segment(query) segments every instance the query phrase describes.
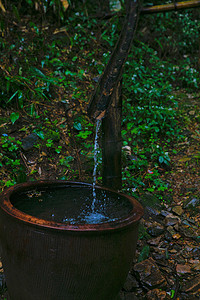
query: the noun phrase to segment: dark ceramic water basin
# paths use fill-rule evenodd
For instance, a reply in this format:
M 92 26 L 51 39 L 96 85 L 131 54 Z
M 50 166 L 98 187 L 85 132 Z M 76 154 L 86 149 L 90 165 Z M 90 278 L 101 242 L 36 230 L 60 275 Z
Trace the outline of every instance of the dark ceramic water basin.
M 1 254 L 10 299 L 17 300 L 115 300 L 125 280 L 134 256 L 137 241 L 138 225 L 143 213 L 143 208 L 135 199 L 129 196 L 120 194 L 105 188 L 96 187 L 97 196 L 101 194 L 109 194 L 108 200 L 114 197 L 113 209 L 117 215 L 112 215 L 111 205 L 106 201 L 111 218 L 105 213 L 104 209 L 97 206 L 98 214 L 102 214 L 106 217 L 100 221 L 76 220 L 77 210 L 86 206 L 83 195 L 92 193 L 92 185 L 84 183 L 60 181 L 39 181 L 16 185 L 3 192 L 0 197 L 0 232 Z M 64 214 L 59 218 L 54 219 L 56 212 L 50 208 L 50 213 L 44 216 L 44 199 L 40 196 L 45 193 L 49 195 L 52 208 L 56 207 L 56 203 L 65 201 L 66 205 L 59 210 Z M 66 190 L 66 196 L 63 201 L 58 200 L 55 195 Z M 73 189 L 81 191 L 79 199 L 72 200 Z M 35 215 L 32 206 L 33 201 L 38 201 Z M 75 217 L 71 218 L 69 213 L 70 209 L 75 212 Z M 125 205 L 125 211 L 119 214 L 117 210 L 123 210 Z

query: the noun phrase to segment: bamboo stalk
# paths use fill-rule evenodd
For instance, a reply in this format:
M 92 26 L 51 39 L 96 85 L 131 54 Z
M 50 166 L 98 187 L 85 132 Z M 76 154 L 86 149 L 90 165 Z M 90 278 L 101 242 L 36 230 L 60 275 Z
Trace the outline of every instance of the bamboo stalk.
M 95 119 L 99 119 L 103 118 L 102 127 L 102 163 L 103 167 L 102 169 L 103 185 L 117 190 L 121 188 L 122 181 L 121 162 L 121 118 L 122 112 L 121 89 L 121 82 L 123 67 L 127 58 L 132 42 L 137 22 L 140 9 L 139 8 L 139 0 L 128 0 L 125 2 L 126 6 L 126 15 L 122 31 L 108 63 L 99 81 L 95 91 L 90 101 L 88 108 L 88 115 Z
M 139 13 L 138 12 L 139 9 L 138 0 L 127 0 L 127 13 L 122 31 L 108 63 L 100 79 L 88 106 L 88 113 L 89 117 L 96 119 L 101 119 L 105 116 L 109 106 L 111 103 L 111 97 L 117 86 L 120 79 L 122 75 L 122 70 L 127 58 L 132 42 L 136 26 Z
M 200 7 L 200 0 L 191 0 L 193 1 L 175 2 L 169 4 L 159 5 L 157 5 L 149 7 L 144 7 L 141 9 L 141 13 L 148 14 L 153 13 L 166 12 L 176 10 L 191 8 Z
M 103 186 L 118 190 L 121 189 L 122 183 L 121 149 L 122 149 L 121 131 L 122 113 L 122 96 L 121 92 L 122 84 L 122 80 L 121 80 L 112 95 L 111 104 L 105 117 L 102 121 L 102 174 Z

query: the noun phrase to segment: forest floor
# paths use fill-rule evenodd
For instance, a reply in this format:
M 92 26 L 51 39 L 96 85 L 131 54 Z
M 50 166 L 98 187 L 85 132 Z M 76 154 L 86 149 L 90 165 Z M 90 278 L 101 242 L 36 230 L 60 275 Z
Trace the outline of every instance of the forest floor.
M 200 107 L 199 96 L 196 96 L 182 92 L 177 94 L 177 99 L 179 103 L 178 109 L 182 112 L 179 124 L 187 137 L 185 141 L 172 146 L 177 150 L 177 154 L 172 157 L 171 171 L 163 174 L 163 176 L 173 190 L 167 202 L 167 195 L 163 205 L 145 206 L 145 215 L 142 221 L 144 238 L 138 241 L 137 256 L 136 263 L 131 270 L 127 281 L 125 285 L 124 299 L 199 299 L 200 297 L 200 195 L 199 138 L 200 140 L 199 121 Z M 152 195 L 147 196 L 146 203 L 152 203 L 150 199 Z M 146 256 L 145 260 L 142 259 Z
M 160 168 L 159 173 L 169 188 L 162 193 L 163 198 L 157 198 L 155 193 L 146 192 L 140 193 L 137 197 L 146 210 L 140 225 L 139 236 L 135 258 L 125 284 L 120 293 L 120 299 L 125 300 L 150 299 L 200 299 L 200 169 L 199 165 L 200 157 L 200 94 L 188 93 L 182 89 L 173 93 L 178 104 L 178 124 L 185 138 L 171 145 L 172 150 L 176 150 L 176 154 L 170 153 L 170 166 L 168 170 Z M 0 181 L 2 189 L 6 188 L 11 182 L 13 171 L 15 158 L 13 152 L 17 152 L 22 168 L 18 169 L 17 182 L 28 180 L 39 180 L 65 178 L 69 180 L 92 182 L 93 161 L 93 147 L 90 132 L 93 127 L 88 125 L 88 132 L 82 132 L 79 127 L 80 122 L 74 122 L 77 113 L 77 121 L 81 114 L 86 114 L 85 110 L 87 102 L 83 103 L 73 98 L 71 94 L 67 94 L 66 99 L 70 99 L 70 103 L 65 103 L 61 101 L 63 90 L 57 90 L 57 99 L 54 94 L 50 101 L 43 100 L 39 104 L 35 99 L 31 99 L 35 106 L 34 118 L 26 112 L 26 107 L 19 111 L 20 117 L 12 124 L 10 117 L 13 112 L 16 117 L 16 108 L 5 106 L 0 109 L 0 134 L 5 137 L 5 141 L 0 144 L 3 153 L 8 152 L 8 164 L 0 169 Z M 98 74 L 85 74 L 78 84 L 80 90 L 84 90 L 86 82 L 90 88 L 94 84 L 93 77 Z M 1 294 L 0 299 L 6 299 L 6 285 L 2 266 L 0 266 L 0 288 Z M 81 134 L 88 134 L 88 138 L 78 140 L 74 137 Z M 8 135 L 21 143 L 19 147 L 11 139 L 7 139 Z M 82 142 L 87 150 L 86 154 L 81 152 Z M 67 50 L 62 52 L 62 57 L 70 55 Z M 11 56 L 12 63 L 20 57 L 20 51 L 17 58 Z
M 155 196 L 151 193 L 144 193 L 140 198 L 141 202 L 145 208 L 145 215 L 141 222 L 139 238 L 136 253 L 136 257 L 125 284 L 120 294 L 121 300 L 152 299 L 200 299 L 200 189 L 200 173 L 199 162 L 200 156 L 199 141 L 200 137 L 199 116 L 200 108 L 199 95 L 193 95 L 180 91 L 176 93 L 176 99 L 179 105 L 179 125 L 187 138 L 185 140 L 173 145 L 177 152 L 171 159 L 171 170 L 167 172 L 163 171 L 162 176 L 172 190 L 171 194 L 166 192 L 162 203 L 155 200 Z M 45 179 L 49 177 L 55 180 L 59 175 L 59 161 L 54 165 L 48 166 L 47 160 L 43 165 L 43 161 L 35 157 L 36 153 L 32 150 L 29 150 L 23 155 L 26 156 L 25 165 L 28 168 L 41 169 L 40 179 Z M 5 289 L 6 291 L 3 269 L 1 267 L 0 280 L 2 289 L 1 299 L 6 299 Z M 25 124 L 18 121 L 14 133 L 20 139 L 20 132 L 16 129 L 22 128 Z M 48 146 L 41 154 L 42 158 L 48 156 Z M 55 117 L 62 112 L 60 110 L 56 111 L 54 107 L 51 107 Z M 26 161 L 31 161 L 35 163 L 27 165 Z M 1 111 L 1 115 L 9 112 Z M 7 129 L 11 130 L 8 123 Z M 85 170 L 86 175 L 89 170 Z

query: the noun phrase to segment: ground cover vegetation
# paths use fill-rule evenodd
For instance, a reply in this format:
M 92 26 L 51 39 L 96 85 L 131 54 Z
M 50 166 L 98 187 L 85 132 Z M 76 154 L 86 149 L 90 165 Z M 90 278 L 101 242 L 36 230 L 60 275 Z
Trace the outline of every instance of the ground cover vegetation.
M 66 10 L 54 0 L 46 7 L 45 1 L 40 7 L 32 1 L 26 1 L 25 9 L 22 2 L 9 2 L 1 19 L 1 37 L 0 44 L 2 53 L 0 74 L 1 96 L 1 188 L 23 181 L 49 177 L 48 170 L 52 178 L 87 180 L 91 181 L 93 162 L 93 144 L 95 125 L 88 119 L 86 111 L 88 102 L 95 85 L 103 71 L 119 35 L 123 23 L 124 9 L 107 19 L 99 17 L 98 12 L 101 3 L 95 7 L 78 2 L 71 3 L 71 7 Z M 177 149 L 171 146 L 176 141 L 184 138 L 178 123 L 179 112 L 176 97 L 172 91 L 183 88 L 189 91 L 198 92 L 199 77 L 198 62 L 199 9 L 180 12 L 141 16 L 135 38 L 123 73 L 123 117 L 122 132 L 123 146 L 130 146 L 133 156 L 133 160 L 127 160 L 124 154 L 123 177 L 124 187 L 132 187 L 134 191 L 146 190 L 152 192 L 169 190 L 168 186 L 161 178 L 160 170 L 170 171 L 170 156 L 176 153 Z M 30 149 L 24 151 L 23 138 L 35 132 L 35 141 Z M 99 182 L 101 182 L 101 172 L 99 168 Z
M 125 11 L 121 0 L 122 9 L 116 12 L 108 11 L 107 1 L 81 1 L 42 1 L 23 0 L 0 2 L 2 13 L 0 19 L 1 36 L 0 41 L 1 56 L 0 61 L 0 189 L 28 180 L 55 179 L 75 180 L 92 182 L 94 149 L 95 123 L 87 117 L 87 106 L 92 93 L 108 61 L 122 27 Z M 174 223 L 178 232 L 166 233 L 164 240 L 152 232 L 151 228 L 162 229 L 157 225 L 144 221 L 140 229 L 137 259 L 138 264 L 148 258 L 153 247 L 161 243 L 165 258 L 169 260 L 169 265 L 161 270 L 170 276 L 171 261 L 174 262 L 174 252 L 169 251 L 177 251 L 177 260 L 180 256 L 177 249 L 186 246 L 197 252 L 199 217 L 199 164 L 200 155 L 199 148 L 200 127 L 199 100 L 199 26 L 200 8 L 194 9 L 140 16 L 132 47 L 124 68 L 122 96 L 123 104 L 122 130 L 123 162 L 122 170 L 123 184 L 122 190 L 142 200 L 145 206 L 157 207 L 162 202 L 162 208 L 170 210 L 170 205 L 175 203 L 186 209 L 183 226 L 195 231 L 193 242 L 190 244 L 191 232 L 183 236 Z M 172 279 L 168 294 L 170 298 L 176 298 L 179 287 Z M 99 139 L 100 146 L 98 172 L 98 183 L 101 184 L 101 143 Z M 180 262 L 178 271 L 180 276 L 188 275 Z M 147 289 L 138 288 L 138 295 L 147 293 Z M 150 209 L 157 221 L 159 214 Z M 184 214 L 179 207 L 176 217 Z M 182 294 L 181 299 L 193 299 Z M 153 4 L 161 4 L 161 0 Z

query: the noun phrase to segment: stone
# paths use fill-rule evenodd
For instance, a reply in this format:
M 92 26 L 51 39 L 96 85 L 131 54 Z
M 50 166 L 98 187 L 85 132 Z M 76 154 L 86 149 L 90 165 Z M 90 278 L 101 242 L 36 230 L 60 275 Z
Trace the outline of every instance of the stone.
M 174 215 L 170 213 L 171 214 L 168 214 L 165 218 L 165 225 L 168 226 L 172 226 L 176 224 L 180 224 L 181 222 L 180 218 L 179 217 Z
M 126 281 L 123 288 L 124 288 L 124 290 L 128 292 L 132 292 L 135 288 L 139 287 L 139 284 L 135 277 L 130 274 L 128 274 Z
M 36 133 L 32 133 L 23 139 L 22 140 L 22 148 L 26 151 L 27 151 L 33 148 L 33 147 L 36 143 L 38 139 L 38 137 Z
M 177 250 L 176 249 L 172 249 L 168 251 L 173 254 L 177 253 Z
M 155 259 L 157 261 L 163 261 L 161 262 L 165 261 L 166 255 L 163 253 L 158 253 L 154 252 L 153 254 L 152 252 L 153 259 Z
M 191 267 L 196 271 L 200 271 L 200 263 L 196 263 L 198 264 L 195 264 Z
M 152 236 L 155 237 L 160 236 L 163 232 L 164 234 L 164 227 L 158 223 L 157 222 L 153 222 L 152 225 L 152 227 L 147 228 L 147 232 Z
M 169 243 L 167 241 L 163 240 L 162 240 L 159 245 L 158 249 L 162 251 L 169 247 Z M 162 235 L 161 237 L 163 237 Z
M 198 233 L 197 232 L 194 228 L 187 226 L 182 225 L 180 228 L 180 233 L 186 237 L 193 238 L 197 237 Z
M 145 299 L 150 300 L 159 300 L 170 299 L 169 295 L 166 295 L 168 294 L 164 291 L 162 291 L 158 289 L 153 289 L 155 290 L 150 290 L 146 295 Z
M 191 207 L 195 207 L 199 205 L 200 201 L 200 199 L 196 198 L 193 198 L 193 199 L 186 203 L 185 208 Z
M 190 218 L 187 218 L 187 222 L 188 220 L 190 224 L 191 223 L 195 225 L 195 223 L 196 223 L 194 219 Z
M 169 242 L 173 241 L 172 240 L 172 234 L 168 231 L 166 231 L 165 234 L 165 239 Z
M 184 292 L 195 293 L 200 289 L 200 275 L 198 275 L 193 278 L 184 282 L 182 288 L 180 289 Z
M 181 251 L 182 247 L 182 245 L 175 243 L 174 243 L 173 248 L 174 246 L 174 249 L 178 250 L 176 251 Z
M 191 267 L 188 265 L 177 264 L 176 267 L 176 271 L 179 276 L 189 273 L 191 273 Z
M 180 216 L 182 215 L 184 211 L 182 207 L 180 206 L 174 206 L 172 209 L 172 211 L 176 214 Z
M 174 228 L 177 232 L 179 229 L 179 224 L 175 224 L 174 227 Z
M 161 266 L 161 268 L 160 266 L 161 270 L 168 274 L 171 274 L 172 272 L 172 271 L 169 267 L 165 266 Z M 169 282 L 169 277 L 168 279 L 168 284 Z
M 194 247 L 193 247 L 186 245 L 185 248 L 185 250 L 189 252 L 192 251 Z
M 196 247 L 192 249 L 192 254 L 194 259 L 199 259 L 200 255 L 200 247 Z
M 160 215 L 164 217 L 165 217 L 170 214 L 169 212 L 165 210 L 161 210 Z
M 176 234 L 176 232 L 172 226 L 168 226 L 167 229 L 167 231 L 172 235 L 170 236 L 174 237 L 172 236 Z
M 159 288 L 166 286 L 167 284 L 165 277 L 162 274 L 154 260 L 150 257 L 150 258 L 143 261 L 139 263 L 135 264 L 134 268 L 133 268 L 136 274 L 143 285 L 150 289 L 155 289 L 153 288 L 161 287 Z
M 148 214 L 152 217 L 156 217 L 159 216 L 160 212 L 156 209 L 152 207 L 148 206 L 147 207 L 146 205 L 145 210 L 147 210 Z
M 199 259 L 193 260 L 195 259 L 190 259 L 188 262 L 191 264 L 196 264 L 200 263 Z
M 190 224 L 186 219 L 182 221 L 182 225 L 183 224 L 187 226 L 190 226 Z
M 192 269 L 196 271 L 200 271 L 200 260 L 199 259 L 193 260 L 195 259 L 191 259 L 188 261 L 190 264 Z
M 158 245 L 160 242 L 162 236 L 157 236 L 159 237 L 153 238 L 151 239 L 146 242 L 152 246 L 158 246 Z

